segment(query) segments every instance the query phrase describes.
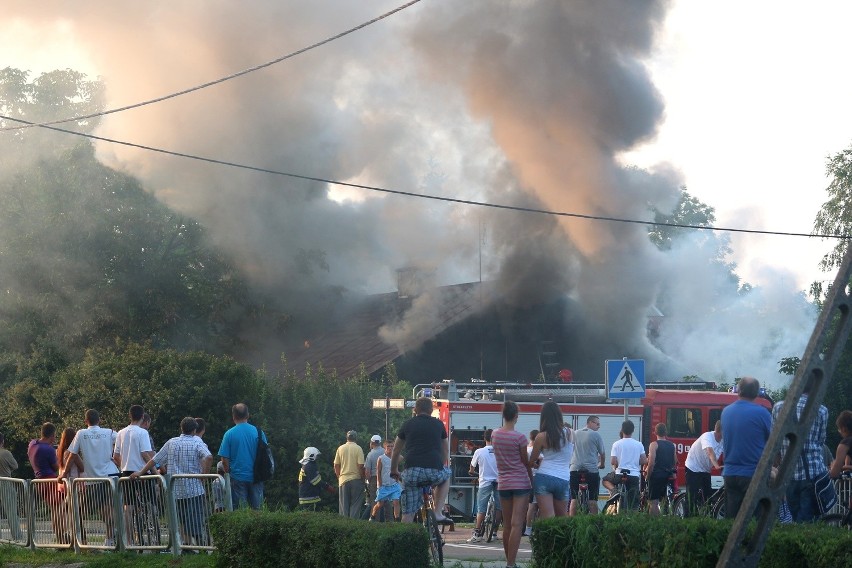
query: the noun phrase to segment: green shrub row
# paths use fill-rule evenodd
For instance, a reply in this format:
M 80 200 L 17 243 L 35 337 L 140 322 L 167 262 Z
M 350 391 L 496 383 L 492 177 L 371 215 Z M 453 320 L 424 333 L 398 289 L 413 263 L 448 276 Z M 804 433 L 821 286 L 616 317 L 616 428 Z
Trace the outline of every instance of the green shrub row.
M 646 515 L 586 515 L 570 518 L 553 518 L 536 522 L 532 539 L 533 557 L 536 568 L 575 567 L 589 568 L 638 567 L 663 566 L 667 568 L 712 568 L 716 565 L 732 525 L 731 521 L 719 521 L 707 518 L 650 517 Z M 769 535 L 758 565 L 774 568 L 831 567 L 852 565 L 852 532 L 819 524 L 809 525 L 777 525 Z
M 366 558 L 369 565 L 379 568 L 386 567 L 429 568 L 428 538 L 421 525 L 405 523 L 369 523 L 326 513 L 304 512 L 276 512 L 239 511 L 210 517 L 210 529 L 217 548 L 217 565 L 224 567 L 276 568 L 281 567 L 320 568 L 341 567 L 363 568 Z

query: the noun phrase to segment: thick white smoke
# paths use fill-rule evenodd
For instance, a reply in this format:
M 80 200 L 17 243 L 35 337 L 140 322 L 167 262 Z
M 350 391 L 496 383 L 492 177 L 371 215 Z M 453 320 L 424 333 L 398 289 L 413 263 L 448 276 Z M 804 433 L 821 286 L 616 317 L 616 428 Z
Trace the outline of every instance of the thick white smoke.
M 446 2 L 427 0 L 367 29 L 267 69 L 185 97 L 105 118 L 98 135 L 281 171 L 453 197 L 596 215 L 650 220 L 650 207 L 669 211 L 677 201 L 681 177 L 668 165 L 644 172 L 622 166 L 619 155 L 654 137 L 665 107 L 644 66 L 665 15 L 666 1 L 608 0 L 525 0 Z M 258 285 L 284 297 L 324 285 L 341 286 L 354 293 L 393 290 L 396 268 L 414 265 L 437 266 L 439 284 L 477 280 L 481 253 L 485 279 L 497 281 L 505 302 L 520 308 L 567 295 L 573 300 L 570 320 L 576 323 L 575 368 L 600 369 L 604 358 L 646 357 L 655 376 L 698 374 L 712 378 L 749 374 L 776 379 L 777 359 L 802 353 L 813 318 L 781 278 L 778 288 L 740 297 L 728 282 L 718 282 L 701 250 L 687 242 L 665 254 L 649 243 L 646 226 L 498 211 L 359 191 L 177 159 L 101 143 L 98 154 L 108 164 L 137 176 L 165 203 L 195 217 L 208 227 L 217 244 L 233 252 Z M 326 38 L 400 4 L 392 1 L 361 3 L 330 1 L 182 2 L 161 7 L 133 1 L 71 2 L 7 2 L 6 13 L 31 26 L 49 27 L 65 21 L 106 82 L 109 108 L 147 99 L 233 73 Z M 668 356 L 648 341 L 646 330 L 649 308 L 664 303 L 665 323 L 657 344 Z M 423 329 L 413 318 L 385 330 L 385 336 L 411 348 L 405 330 Z M 328 270 L 306 275 L 297 259 L 310 258 L 314 251 L 324 251 Z M 412 314 L 435 317 L 423 300 Z

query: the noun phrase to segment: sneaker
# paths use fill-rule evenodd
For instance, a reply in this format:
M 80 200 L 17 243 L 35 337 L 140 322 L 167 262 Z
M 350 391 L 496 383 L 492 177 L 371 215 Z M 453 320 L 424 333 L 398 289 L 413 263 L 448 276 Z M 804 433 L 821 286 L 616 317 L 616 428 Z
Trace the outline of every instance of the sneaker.
M 472 543 L 478 543 L 482 541 L 483 537 L 475 533 L 465 542 Z
M 495 540 L 500 541 L 501 539 L 500 535 L 499 534 L 495 532 L 495 533 L 492 538 Z
M 531 536 L 532 531 L 531 527 L 527 527 L 524 532 L 523 535 L 528 537 Z
M 115 547 L 115 543 L 114 539 L 108 538 L 104 540 L 104 546 L 109 547 Z

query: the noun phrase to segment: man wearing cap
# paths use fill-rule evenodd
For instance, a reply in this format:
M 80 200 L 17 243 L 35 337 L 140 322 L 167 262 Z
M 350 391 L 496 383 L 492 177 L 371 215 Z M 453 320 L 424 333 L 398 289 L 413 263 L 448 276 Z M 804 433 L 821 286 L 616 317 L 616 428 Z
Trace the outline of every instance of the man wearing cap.
M 371 437 L 370 444 L 370 450 L 366 456 L 364 465 L 367 478 L 367 488 L 369 496 L 369 502 L 374 503 L 376 498 L 377 490 L 377 462 L 379 458 L 384 452 L 382 445 L 382 439 L 380 435 L 376 434 Z
M 359 519 L 364 496 L 365 484 L 365 462 L 363 450 L 356 442 L 358 433 L 351 429 L 347 434 L 347 442 L 337 448 L 334 460 L 334 469 L 339 481 L 339 515 Z

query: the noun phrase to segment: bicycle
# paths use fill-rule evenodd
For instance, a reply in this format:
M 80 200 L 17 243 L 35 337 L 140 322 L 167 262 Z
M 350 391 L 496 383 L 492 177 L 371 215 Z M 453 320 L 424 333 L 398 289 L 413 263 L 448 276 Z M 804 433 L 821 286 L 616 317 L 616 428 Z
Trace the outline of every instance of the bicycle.
M 675 502 L 680 495 L 675 490 L 675 485 L 676 481 L 673 475 L 666 480 L 666 494 L 659 499 L 659 503 L 660 515 L 669 515 L 674 514 L 675 506 Z M 643 480 L 642 485 L 640 503 L 640 510 L 645 511 L 649 511 L 650 499 L 650 490 L 649 483 Z
M 496 534 L 500 524 L 500 522 L 496 520 L 496 503 L 494 494 L 496 490 L 490 496 L 486 510 L 485 516 L 483 521 L 482 534 L 485 538 L 487 543 L 491 542 Z
M 589 487 L 586 475 L 588 472 L 585 470 L 578 470 L 579 477 L 576 509 L 577 513 L 589 513 Z
M 415 521 L 421 523 L 426 530 L 429 540 L 430 555 L 432 560 L 433 565 L 443 566 L 443 541 L 434 511 L 434 505 L 432 497 L 432 485 L 421 486 L 422 494 L 422 503 L 420 509 L 415 517 Z
M 621 469 L 619 472 L 621 476 L 616 487 L 616 491 L 605 503 L 603 507 L 603 514 L 617 514 L 626 512 L 630 508 L 628 504 L 630 503 L 628 485 L 628 478 L 631 470 Z
M 726 515 L 725 506 L 725 494 L 724 485 L 712 493 L 708 499 L 704 500 L 703 490 L 699 490 L 698 495 L 698 499 L 701 504 L 697 506 L 695 516 L 704 516 L 719 519 L 724 519 Z M 682 491 L 675 499 L 672 506 L 673 514 L 682 518 L 686 516 L 689 509 L 688 502 L 688 493 Z
M 849 501 L 845 503 L 848 493 L 847 488 L 847 496 L 843 494 L 838 486 L 838 492 L 840 507 L 847 509 L 845 513 L 831 513 L 820 516 L 819 521 L 830 526 L 845 528 L 852 531 L 852 496 L 849 496 Z M 852 479 L 852 472 L 843 472 L 841 479 L 846 480 Z

